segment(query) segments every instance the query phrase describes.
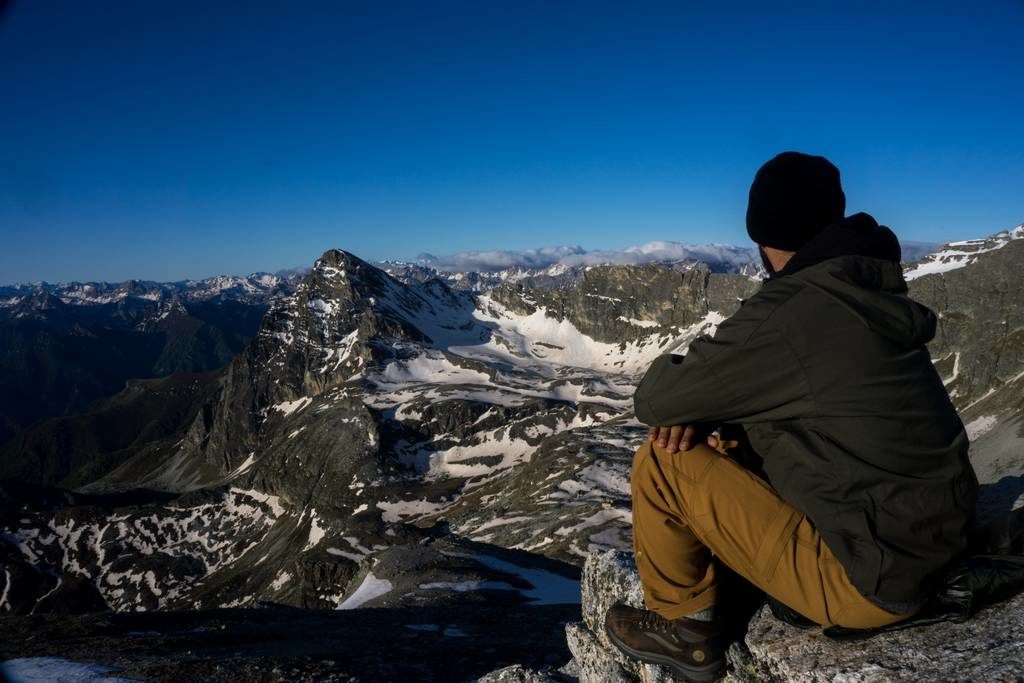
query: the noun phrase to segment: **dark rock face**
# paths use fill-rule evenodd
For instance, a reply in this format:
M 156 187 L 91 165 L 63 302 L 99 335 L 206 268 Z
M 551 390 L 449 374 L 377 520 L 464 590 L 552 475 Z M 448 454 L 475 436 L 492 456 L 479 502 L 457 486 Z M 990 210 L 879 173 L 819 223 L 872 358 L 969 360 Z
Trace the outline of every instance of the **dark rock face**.
M 62 285 L 45 284 L 0 288 L 0 362 L 0 446 L 41 418 L 74 415 L 93 401 L 113 396 L 131 379 L 163 377 L 175 373 L 199 373 L 221 368 L 245 347 L 254 336 L 269 302 L 290 292 L 296 281 L 267 275 L 255 275 L 248 278 L 213 278 L 199 282 L 165 283 L 73 283 Z
M 911 276 L 925 270 L 910 281 L 910 294 L 936 311 L 939 316 L 935 340 L 930 344 L 930 351 L 972 440 L 972 461 L 982 484 L 992 484 L 978 506 L 983 522 L 1004 515 L 1019 502 L 1024 491 L 1024 384 L 1024 301 L 1018 292 L 1024 255 L 1024 226 L 985 239 L 949 245 L 911 269 Z
M 727 317 L 737 309 L 740 300 L 754 293 L 760 285 L 758 280 L 739 276 L 710 273 L 706 267 L 677 270 L 656 265 L 618 266 L 587 269 L 573 288 L 531 290 L 521 284 L 503 284 L 490 292 L 491 297 L 517 313 L 528 315 L 541 308 L 557 319 L 567 320 L 583 333 L 599 341 L 615 343 L 635 340 L 650 336 L 653 327 L 685 328 L 699 322 L 713 310 Z
M 68 417 L 51 418 L 24 432 L 0 449 L 0 476 L 76 488 L 92 484 L 134 459 L 159 459 L 161 453 L 169 450 L 181 431 L 194 420 L 202 405 L 214 395 L 219 384 L 216 373 L 201 374 L 179 374 L 162 379 L 130 381 L 125 389 L 113 397 L 93 404 L 87 411 Z
M 940 313 L 936 336 L 930 348 L 937 365 L 947 373 L 949 391 L 959 407 L 965 407 L 986 394 L 990 388 L 1000 388 L 1017 376 L 1024 365 L 1024 301 L 1019 292 L 1021 268 L 1024 261 L 1024 240 L 1015 240 L 1000 249 L 984 254 L 983 268 L 965 267 L 938 274 L 925 275 L 910 281 L 910 295 Z
M 274 301 L 249 347 L 189 393 L 169 380 L 134 385 L 96 411 L 48 433 L 101 434 L 100 424 L 133 424 L 69 458 L 56 440 L 38 437 L 29 442 L 37 482 L 49 476 L 77 490 L 0 488 L 0 613 L 23 615 L 108 609 L 158 611 L 154 625 L 194 616 L 162 617 L 163 611 L 286 606 L 295 610 L 267 610 L 302 629 L 318 619 L 303 610 L 392 610 L 451 609 L 475 617 L 490 609 L 579 612 L 579 567 L 589 556 L 631 549 L 629 464 L 646 431 L 632 416 L 631 392 L 651 360 L 663 352 L 683 352 L 694 336 L 708 334 L 760 285 L 746 274 L 718 273 L 691 264 L 583 267 L 566 279 L 537 286 L 507 278 L 491 290 L 458 289 L 426 271 L 408 269 L 395 277 L 344 251 L 326 251 L 290 295 Z M 1024 491 L 1016 443 L 1024 410 L 1018 399 L 1023 360 L 1013 349 L 1021 318 L 1010 285 L 1021 242 L 1009 240 L 960 268 L 913 278 L 910 292 L 942 314 L 932 353 L 976 441 L 972 456 L 989 477 L 987 510 L 1004 514 Z M 514 662 L 529 666 L 496 674 L 498 680 L 556 680 L 585 675 L 582 666 L 558 669 L 567 660 L 501 659 L 492 653 L 465 666 L 477 676 Z M 318 656 L 259 651 L 270 662 L 302 675 L 366 677 L 368 669 L 313 662 Z M 570 627 L 569 644 L 595 661 L 610 661 L 600 680 L 628 680 L 633 673 L 606 657 L 592 628 Z M 189 671 L 251 672 L 239 659 L 207 651 Z M 138 660 L 104 655 L 102 662 L 158 678 L 163 674 Z M 78 646 L 51 637 L 52 651 L 79 658 Z M 196 623 L 234 628 L 215 613 L 195 617 Z M 511 622 L 494 631 L 499 643 L 519 632 Z M 7 656 L 39 652 L 23 639 Z M 172 645 L 163 637 L 148 641 L 154 652 Z M 24 623 L 43 629 L 48 622 L 35 616 Z M 407 669 L 382 668 L 385 677 Z M 999 329 L 995 343 L 983 335 Z

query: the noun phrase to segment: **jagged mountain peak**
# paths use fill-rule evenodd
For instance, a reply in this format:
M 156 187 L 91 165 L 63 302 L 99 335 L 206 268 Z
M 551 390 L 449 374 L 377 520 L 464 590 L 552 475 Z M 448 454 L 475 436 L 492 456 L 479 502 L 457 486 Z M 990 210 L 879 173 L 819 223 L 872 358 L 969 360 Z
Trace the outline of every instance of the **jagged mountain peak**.
M 423 315 L 437 315 L 441 309 L 451 306 L 457 308 L 464 307 L 467 297 L 455 293 L 438 277 L 427 277 L 421 281 L 408 283 L 392 277 L 389 273 L 349 252 L 341 249 L 329 249 L 317 260 L 309 273 L 298 286 L 291 300 L 292 308 L 304 309 L 325 323 L 341 323 L 345 335 L 358 326 L 357 320 L 368 318 L 379 326 L 371 332 L 390 332 L 401 338 L 425 339 L 427 334 L 413 332 Z M 379 329 L 380 323 L 386 323 L 391 329 Z M 397 325 L 401 330 L 392 329 Z
M 381 367 L 397 356 L 416 352 L 409 349 L 430 347 L 440 335 L 450 337 L 450 330 L 471 325 L 469 314 L 473 309 L 473 298 L 466 292 L 455 292 L 437 278 L 410 284 L 401 282 L 379 268 L 344 250 L 330 248 L 318 259 L 290 297 L 279 302 L 265 317 L 256 340 L 241 361 L 252 369 L 239 377 L 253 376 L 260 387 L 258 411 L 281 402 L 319 395 L 331 388 L 349 383 L 362 377 L 369 369 Z
M 401 283 L 393 279 L 383 270 L 352 253 L 341 249 L 334 248 L 326 251 L 315 261 L 309 271 L 299 283 L 296 293 L 313 292 L 344 299 L 366 298 L 385 295 L 388 290 Z
M 314 263 L 312 267 L 313 271 L 326 268 L 361 268 L 372 267 L 371 265 L 351 252 L 337 248 L 332 248 L 325 251 Z
M 30 310 L 43 311 L 62 307 L 63 303 L 59 298 L 48 292 L 44 291 L 38 291 L 22 300 L 21 307 L 24 310 Z
M 7 316 L 13 319 L 23 320 L 46 321 L 50 319 L 52 313 L 59 312 L 64 306 L 60 300 L 47 292 L 43 291 L 38 291 L 29 295 L 13 300 L 6 312 Z

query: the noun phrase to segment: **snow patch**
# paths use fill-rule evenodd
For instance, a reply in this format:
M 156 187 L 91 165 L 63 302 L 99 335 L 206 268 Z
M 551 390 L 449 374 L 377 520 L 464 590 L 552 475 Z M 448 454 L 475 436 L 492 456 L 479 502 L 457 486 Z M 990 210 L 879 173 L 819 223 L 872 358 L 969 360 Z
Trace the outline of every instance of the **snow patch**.
M 292 577 L 287 571 L 281 571 L 270 585 L 271 589 L 275 591 L 278 591 L 291 581 Z
M 645 328 L 657 327 L 661 324 L 655 321 L 643 320 L 622 316 L 618 316 L 617 319 L 628 323 L 632 325 Z
M 311 522 L 308 539 L 304 551 L 307 551 L 316 546 L 322 541 L 326 534 L 326 529 L 320 526 L 320 521 L 316 514 L 315 509 L 311 509 Z
M 385 579 L 378 579 L 372 572 L 368 572 L 366 576 L 357 589 L 336 608 L 339 610 L 355 609 L 370 601 L 386 594 L 393 589 L 393 584 L 389 581 Z
M 3 679 L 12 683 L 38 683 L 58 681 L 62 683 L 130 683 L 130 679 L 115 677 L 106 675 L 114 669 L 96 664 L 78 662 L 56 657 L 35 657 L 6 660 L 0 664 L 0 673 Z
M 413 500 L 409 501 L 400 501 L 392 502 L 380 501 L 376 503 L 376 507 L 382 511 L 382 521 L 389 523 L 401 522 L 403 517 L 414 516 L 421 516 L 433 513 L 446 507 L 447 503 L 436 503 L 426 500 Z
M 302 410 L 312 402 L 312 397 L 303 397 L 293 401 L 288 401 L 276 404 L 270 409 L 280 411 L 285 417 L 287 417 L 294 413 Z
M 965 426 L 968 437 L 973 442 L 989 431 L 998 424 L 998 418 L 993 415 L 983 415 L 973 420 Z

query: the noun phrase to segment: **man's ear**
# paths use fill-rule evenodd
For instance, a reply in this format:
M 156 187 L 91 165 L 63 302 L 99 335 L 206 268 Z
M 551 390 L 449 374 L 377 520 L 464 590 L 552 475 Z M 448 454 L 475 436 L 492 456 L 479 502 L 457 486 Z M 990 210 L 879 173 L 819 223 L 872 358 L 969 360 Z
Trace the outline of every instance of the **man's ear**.
M 775 270 L 762 245 L 758 244 L 758 249 L 762 263 L 766 271 L 770 274 L 774 274 Z

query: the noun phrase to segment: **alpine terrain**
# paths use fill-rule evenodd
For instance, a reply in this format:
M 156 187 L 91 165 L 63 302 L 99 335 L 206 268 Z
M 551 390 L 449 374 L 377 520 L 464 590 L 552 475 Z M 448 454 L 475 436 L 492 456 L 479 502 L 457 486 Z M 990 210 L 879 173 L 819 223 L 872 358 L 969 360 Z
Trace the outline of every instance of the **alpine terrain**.
M 325 251 L 301 279 L 273 284 L 251 301 L 267 307 L 249 343 L 222 368 L 233 347 L 186 342 L 204 361 L 163 349 L 168 361 L 150 364 L 118 393 L 96 390 L 87 410 L 65 398 L 44 409 L 53 417 L 21 430 L 0 452 L 0 574 L 0 657 L 31 666 L 68 666 L 84 661 L 127 678 L 244 680 L 473 680 L 503 666 L 522 665 L 490 680 L 574 680 L 583 670 L 570 661 L 564 626 L 580 619 L 580 571 L 587 558 L 630 549 L 629 461 L 647 431 L 632 415 L 631 395 L 648 364 L 661 353 L 682 352 L 697 335 L 709 334 L 760 286 L 759 268 L 750 260 L 711 264 L 690 259 L 602 265 L 574 264 L 480 272 L 445 269 L 425 256 L 419 263 L 369 263 L 344 250 Z M 972 458 L 983 486 L 982 521 L 998 518 L 1024 502 L 1024 305 L 1018 291 L 1024 266 L 1024 225 L 987 238 L 951 243 L 904 267 L 911 296 L 937 311 L 940 325 L 930 351 L 973 441 Z M 21 324 L 62 306 L 60 344 L 92 354 L 99 331 L 80 321 L 84 309 L 66 294 L 37 290 L 8 305 L 0 325 Z M 203 318 L 180 292 L 161 299 L 142 325 L 158 325 L 182 306 L 195 321 Z M 34 328 L 13 328 L 17 339 L 29 339 Z

